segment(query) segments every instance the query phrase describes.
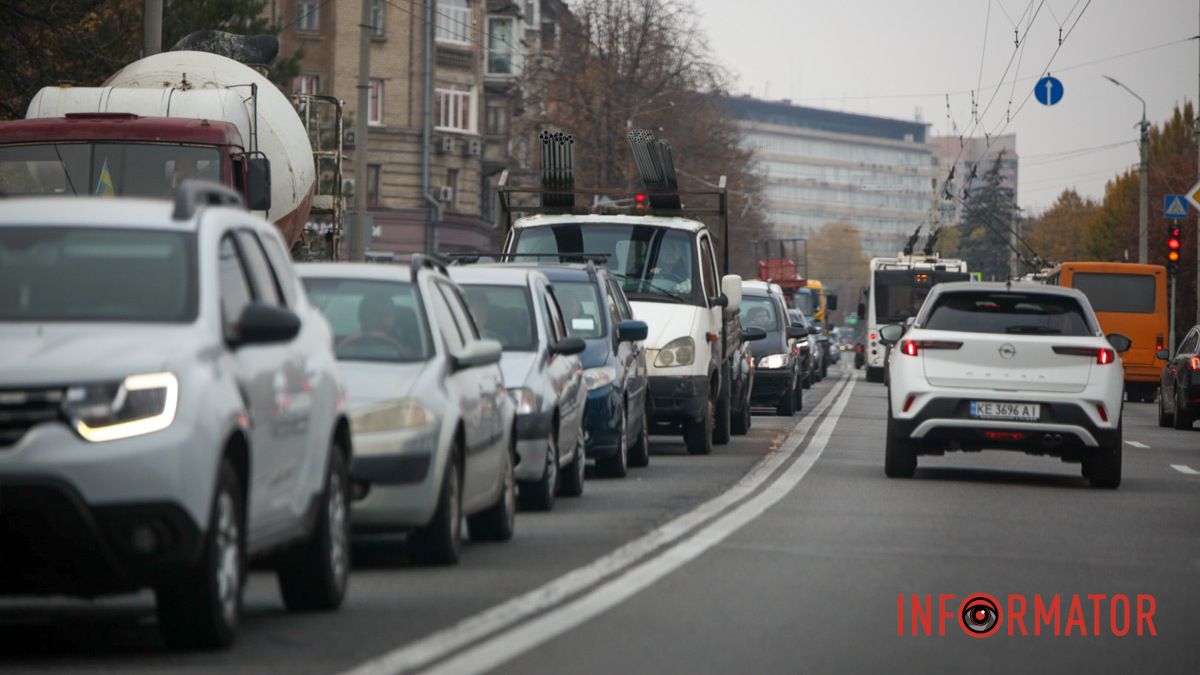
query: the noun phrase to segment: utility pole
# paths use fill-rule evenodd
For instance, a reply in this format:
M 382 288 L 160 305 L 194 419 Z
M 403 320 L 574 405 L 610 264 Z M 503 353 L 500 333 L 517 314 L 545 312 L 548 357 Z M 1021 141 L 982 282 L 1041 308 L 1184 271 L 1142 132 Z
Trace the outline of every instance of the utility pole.
M 163 0 L 143 0 L 143 57 L 154 55 L 162 52 L 162 36 Z
M 1197 281 L 1195 290 L 1196 294 L 1196 313 L 1194 317 L 1196 324 L 1200 324 L 1200 213 L 1198 213 L 1196 237 L 1196 279 Z M 1196 115 L 1196 128 L 1195 130 L 1198 148 L 1198 176 L 1200 176 L 1200 88 L 1198 88 L 1198 97 L 1194 106 L 1194 111 Z
M 364 262 L 365 256 L 367 231 L 368 153 L 368 131 L 370 96 L 370 0 L 360 0 L 361 4 L 357 111 L 355 123 L 355 160 L 354 219 L 350 233 L 350 261 L 355 262 Z
M 1146 104 L 1144 99 L 1124 84 L 1109 76 L 1103 75 L 1106 79 L 1125 90 L 1139 100 L 1142 105 L 1142 116 L 1138 126 L 1140 130 L 1140 140 L 1139 144 L 1140 158 L 1139 246 L 1138 262 L 1145 265 L 1148 261 L 1148 226 L 1149 206 L 1148 183 L 1148 154 L 1149 126 L 1146 115 Z

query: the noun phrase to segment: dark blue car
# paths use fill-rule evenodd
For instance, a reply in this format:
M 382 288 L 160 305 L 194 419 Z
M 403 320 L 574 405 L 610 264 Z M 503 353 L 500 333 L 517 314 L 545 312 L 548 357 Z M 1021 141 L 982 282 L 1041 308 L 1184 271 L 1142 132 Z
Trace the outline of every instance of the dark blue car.
M 598 475 L 610 477 L 624 477 L 628 467 L 645 467 L 649 461 L 649 443 L 646 419 L 647 373 L 644 350 L 640 342 L 646 339 L 648 328 L 645 322 L 634 319 L 628 302 L 620 286 L 604 267 L 587 263 L 544 265 L 538 267 L 550 280 L 570 336 L 583 338 L 588 346 L 579 356 L 584 372 L 584 381 L 588 391 L 584 422 L 586 457 L 595 460 Z

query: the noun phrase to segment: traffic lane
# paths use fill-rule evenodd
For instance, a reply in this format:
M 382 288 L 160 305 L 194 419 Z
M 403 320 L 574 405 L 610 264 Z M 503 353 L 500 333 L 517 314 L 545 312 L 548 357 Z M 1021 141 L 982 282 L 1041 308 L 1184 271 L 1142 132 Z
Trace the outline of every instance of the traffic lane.
M 679 437 L 653 435 L 651 466 L 632 470 L 624 480 L 588 479 L 583 498 L 557 500 L 553 513 L 519 513 L 515 539 L 501 544 L 467 544 L 459 566 L 444 568 L 409 565 L 401 536 L 355 541 L 355 569 L 344 609 L 334 614 L 288 614 L 282 606 L 272 573 L 253 573 L 246 588 L 244 621 L 233 651 L 222 653 L 174 654 L 163 649 L 154 626 L 151 594 L 87 602 L 64 600 L 0 599 L 0 669 L 125 669 L 209 672 L 214 668 L 237 672 L 261 672 L 285 664 L 291 672 L 329 672 L 344 669 L 461 620 L 590 561 L 727 489 L 784 436 L 794 421 L 781 418 L 755 418 L 751 432 L 705 457 L 690 456 Z
M 836 672 L 857 671 L 1067 669 L 1084 663 L 1104 672 L 1141 668 L 1187 672 L 1200 671 L 1200 654 L 1194 648 L 1200 625 L 1194 609 L 1200 601 L 1200 485 L 1180 478 L 1166 480 L 1153 458 L 1126 453 L 1126 481 L 1118 491 L 1093 490 L 1079 475 L 1078 465 L 1008 453 L 961 454 L 922 459 L 914 480 L 889 480 L 883 474 L 884 388 L 859 381 L 823 455 L 796 489 L 762 516 L 713 549 L 625 603 L 556 641 L 506 664 L 502 672 L 594 672 L 598 663 L 615 672 Z M 1156 596 L 1158 637 L 1019 638 L 1001 634 L 987 640 L 972 640 L 951 620 L 943 636 L 897 637 L 897 595 L 954 594 L 958 601 L 975 592 L 1048 596 L 1086 594 L 1147 593 Z
M 1123 460 L 1134 456 L 1154 461 L 1159 471 L 1167 478 L 1188 478 L 1192 480 L 1200 479 L 1200 424 L 1195 424 L 1191 430 L 1179 430 L 1157 426 L 1157 403 L 1136 403 L 1126 402 L 1123 434 L 1125 443 Z M 1188 474 L 1188 469 L 1194 470 L 1196 474 Z

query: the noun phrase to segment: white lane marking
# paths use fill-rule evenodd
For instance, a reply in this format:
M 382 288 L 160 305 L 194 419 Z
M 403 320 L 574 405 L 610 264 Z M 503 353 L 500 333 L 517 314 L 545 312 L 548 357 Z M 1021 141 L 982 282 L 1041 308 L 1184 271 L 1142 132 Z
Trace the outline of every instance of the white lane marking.
M 583 596 L 491 638 L 426 671 L 430 675 L 471 675 L 486 672 L 600 615 L 693 560 L 759 516 L 793 490 L 820 457 L 850 397 L 853 381 L 843 391 L 802 454 L 775 480 L 753 497 L 740 504 L 718 519 L 648 560 L 637 565 L 613 579 L 598 586 Z
M 493 633 L 507 628 L 555 605 L 631 565 L 657 549 L 676 540 L 753 492 L 793 454 L 818 418 L 831 406 L 851 378 L 843 376 L 825 397 L 797 424 L 779 449 L 765 457 L 728 490 L 690 511 L 595 560 L 524 594 L 513 598 L 453 625 L 366 662 L 348 671 L 344 675 L 379 675 L 403 672 L 420 668 Z
M 1188 475 L 1200 475 L 1200 471 L 1191 468 L 1190 466 L 1177 464 L 1171 464 L 1171 468 L 1181 473 Z
M 1145 444 L 1138 441 L 1127 440 L 1124 442 L 1133 447 L 1137 448 L 1146 449 L 1151 447 Z

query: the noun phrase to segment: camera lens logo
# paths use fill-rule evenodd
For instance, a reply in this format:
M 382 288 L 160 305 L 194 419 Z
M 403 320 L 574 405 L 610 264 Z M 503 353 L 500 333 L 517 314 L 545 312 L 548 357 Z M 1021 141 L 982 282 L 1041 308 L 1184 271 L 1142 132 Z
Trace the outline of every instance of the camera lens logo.
M 985 594 L 974 594 L 965 599 L 960 609 L 960 623 L 966 633 L 972 637 L 979 638 L 990 637 L 1000 626 L 1000 611 L 998 603 L 992 596 Z

